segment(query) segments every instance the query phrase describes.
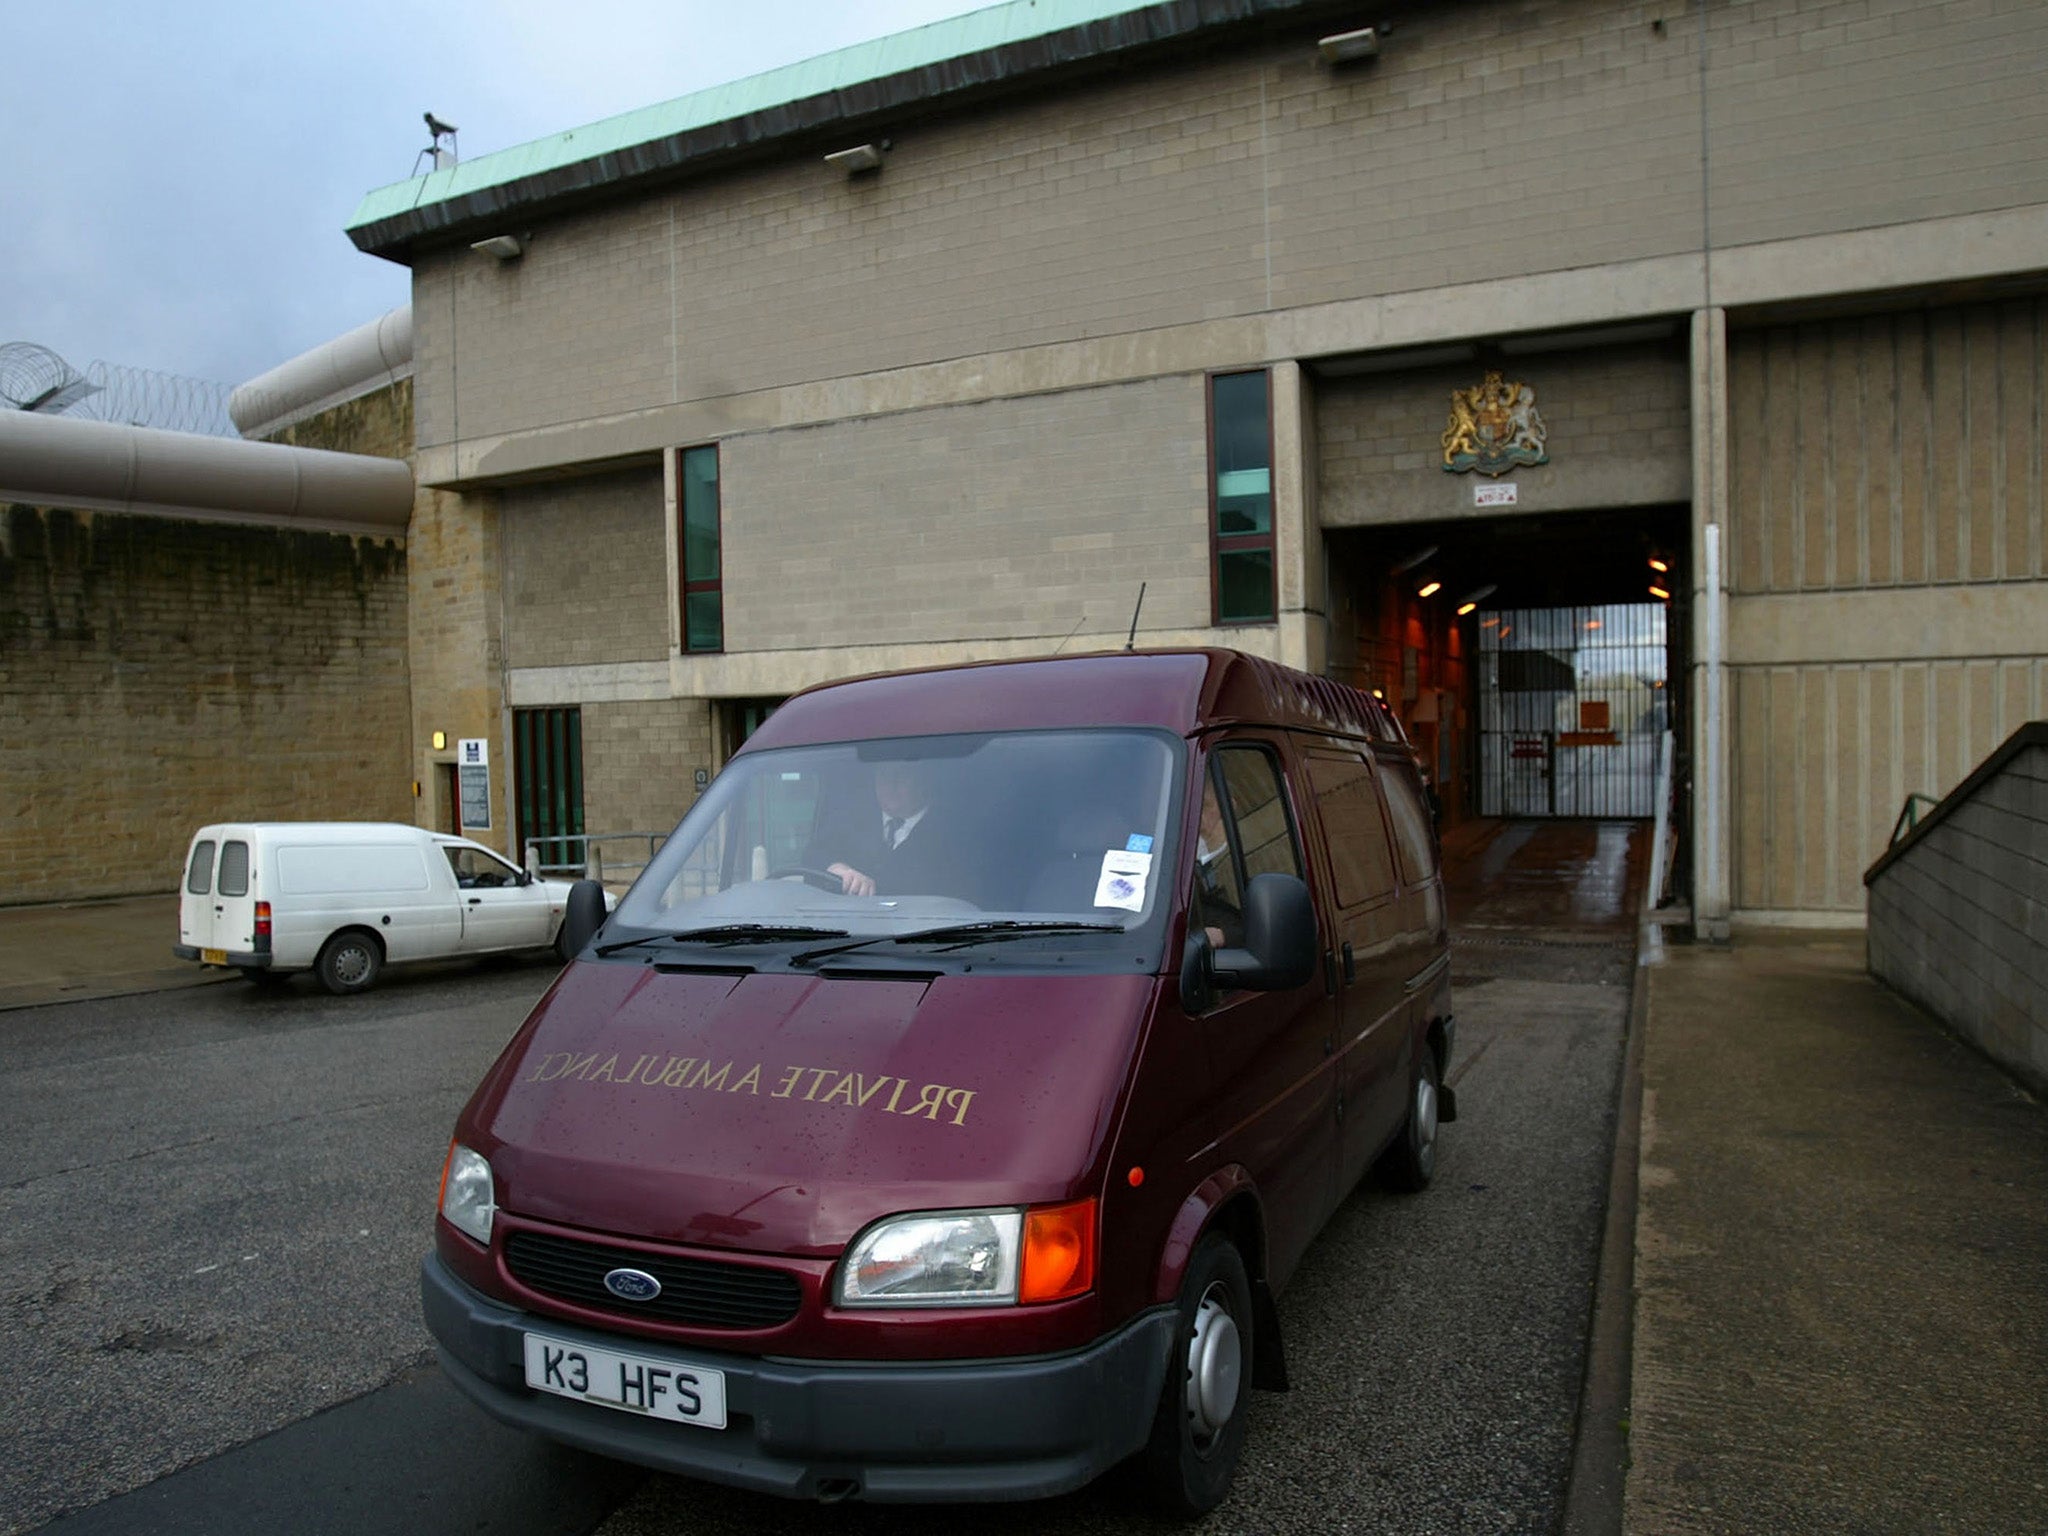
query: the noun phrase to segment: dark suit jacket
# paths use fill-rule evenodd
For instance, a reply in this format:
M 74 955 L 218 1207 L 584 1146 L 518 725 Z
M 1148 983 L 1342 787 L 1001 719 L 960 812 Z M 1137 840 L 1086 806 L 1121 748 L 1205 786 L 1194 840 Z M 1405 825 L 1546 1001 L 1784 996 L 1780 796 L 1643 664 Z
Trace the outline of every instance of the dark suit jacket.
M 884 845 L 880 810 L 859 818 L 857 830 L 813 851 L 808 861 L 821 868 L 833 862 L 842 862 L 874 878 L 878 896 L 929 894 L 977 899 L 973 889 L 979 874 L 963 844 L 958 821 L 941 806 L 932 805 L 893 850 Z

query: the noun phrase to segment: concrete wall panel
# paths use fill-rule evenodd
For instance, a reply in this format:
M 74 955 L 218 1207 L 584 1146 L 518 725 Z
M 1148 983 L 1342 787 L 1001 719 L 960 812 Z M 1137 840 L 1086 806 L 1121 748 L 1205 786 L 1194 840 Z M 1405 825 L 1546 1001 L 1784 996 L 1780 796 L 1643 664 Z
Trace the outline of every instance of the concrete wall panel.
M 1883 851 L 1908 792 L 1940 798 L 1975 769 L 2019 724 L 2042 715 L 2048 703 L 2048 660 L 1734 667 L 1734 890 L 1737 909 L 1854 912 L 1863 907 L 1862 873 Z
M 2044 443 L 2040 389 L 2048 303 L 2029 301 L 1735 332 L 1731 339 L 1731 453 L 1736 493 L 1732 508 L 1735 592 L 1743 594 L 2037 579 L 2043 575 L 2041 490 Z

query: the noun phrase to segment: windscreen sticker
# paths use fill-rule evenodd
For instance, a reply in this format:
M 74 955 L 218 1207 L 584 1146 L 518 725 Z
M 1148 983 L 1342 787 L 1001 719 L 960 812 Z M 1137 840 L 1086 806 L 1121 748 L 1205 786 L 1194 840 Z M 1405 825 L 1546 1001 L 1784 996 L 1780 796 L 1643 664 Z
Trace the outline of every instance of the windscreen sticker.
M 772 1099 L 799 1099 L 803 1102 L 912 1117 L 921 1116 L 934 1122 L 963 1127 L 977 1090 L 931 1082 L 913 1086 L 906 1078 L 823 1067 L 793 1066 L 769 1069 L 764 1081 L 764 1064 L 681 1057 L 642 1054 L 622 1069 L 618 1054 L 557 1052 L 540 1055 L 520 1081 L 531 1083 L 570 1082 L 705 1091 Z
M 1133 833 L 1127 838 L 1126 852 L 1150 854 L 1153 848 L 1153 837 L 1146 834 Z
M 1139 911 L 1143 907 L 1146 887 L 1153 856 L 1148 852 L 1110 850 L 1105 852 L 1094 900 L 1094 906 Z

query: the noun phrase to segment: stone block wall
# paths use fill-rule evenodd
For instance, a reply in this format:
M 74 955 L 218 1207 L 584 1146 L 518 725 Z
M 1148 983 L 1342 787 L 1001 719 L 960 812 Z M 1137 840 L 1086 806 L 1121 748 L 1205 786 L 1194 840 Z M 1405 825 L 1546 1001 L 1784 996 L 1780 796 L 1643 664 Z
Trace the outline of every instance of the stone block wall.
M 0 800 L 0 904 L 174 890 L 187 842 L 196 826 L 218 819 L 412 819 L 406 640 L 407 553 L 397 541 L 13 506 L 0 513 Z
M 515 616 L 504 639 L 509 666 L 546 667 L 661 659 L 669 652 L 668 563 L 662 471 L 656 465 L 503 490 L 499 498 L 506 606 Z
M 2039 1092 L 2048 1091 L 2048 721 L 2034 721 L 2015 734 L 1960 792 L 1957 803 L 1881 865 L 1869 884 L 1868 954 L 1872 973 L 1919 1003 Z
M 695 772 L 700 768 L 715 774 L 711 702 L 695 698 L 582 704 L 581 709 L 585 827 L 591 833 L 634 831 L 665 832 L 671 829 L 696 799 Z M 604 844 L 603 851 L 608 867 L 645 859 L 645 845 Z
M 1316 396 L 1320 520 L 1325 527 L 1672 504 L 1689 499 L 1691 446 L 1689 376 L 1682 350 L 1676 342 L 1534 355 L 1323 381 Z M 1442 437 L 1449 418 L 1451 393 L 1478 385 L 1490 367 L 1535 390 L 1551 463 L 1518 468 L 1501 478 L 1515 482 L 1519 499 L 1512 510 L 1473 507 L 1473 485 L 1493 482 L 1477 473 L 1449 474 L 1442 469 Z

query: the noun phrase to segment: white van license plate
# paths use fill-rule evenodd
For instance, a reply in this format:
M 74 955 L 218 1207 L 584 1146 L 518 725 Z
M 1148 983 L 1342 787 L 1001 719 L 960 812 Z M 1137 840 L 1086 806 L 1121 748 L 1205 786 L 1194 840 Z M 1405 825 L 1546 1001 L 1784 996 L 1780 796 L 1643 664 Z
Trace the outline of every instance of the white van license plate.
M 723 1372 L 608 1351 L 528 1332 L 524 1338 L 526 1382 L 531 1388 L 624 1411 L 717 1429 L 726 1427 L 727 1415 Z
M 225 966 L 227 962 L 227 956 L 225 950 L 208 948 L 201 951 L 202 962 L 210 965 Z

